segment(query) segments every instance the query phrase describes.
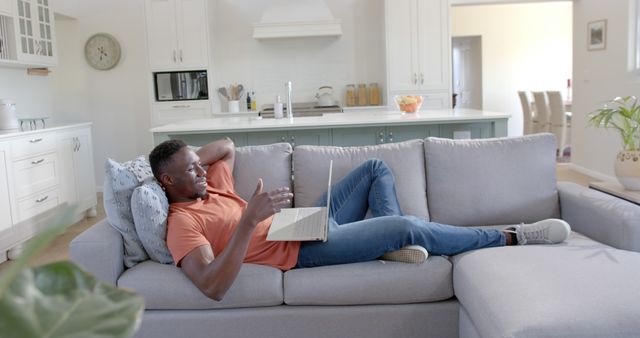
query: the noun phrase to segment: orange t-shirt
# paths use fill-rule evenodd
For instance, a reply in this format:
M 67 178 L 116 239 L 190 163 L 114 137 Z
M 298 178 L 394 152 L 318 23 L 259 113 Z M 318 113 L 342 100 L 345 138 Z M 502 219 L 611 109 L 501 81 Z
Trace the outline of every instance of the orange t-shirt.
M 232 174 L 228 165 L 223 160 L 210 165 L 207 171 L 207 197 L 188 202 L 171 203 L 169 211 L 168 220 L 167 243 L 174 260 L 178 266 L 183 258 L 194 249 L 202 245 L 211 245 L 215 257 L 219 256 L 230 240 L 248 203 L 235 193 Z M 300 246 L 300 242 L 267 241 L 266 237 L 272 221 L 272 216 L 258 224 L 252 235 L 244 262 L 273 266 L 282 270 L 289 270 L 296 265 Z

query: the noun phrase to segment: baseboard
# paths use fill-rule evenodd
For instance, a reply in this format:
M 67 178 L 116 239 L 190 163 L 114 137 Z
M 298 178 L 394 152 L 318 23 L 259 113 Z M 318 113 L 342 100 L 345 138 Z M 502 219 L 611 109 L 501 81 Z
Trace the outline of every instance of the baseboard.
M 565 164 L 558 164 L 560 167 L 560 165 L 567 166 L 572 170 L 599 180 L 606 181 L 616 181 L 617 179 L 613 176 L 606 175 L 596 171 L 591 170 L 573 163 L 567 163 Z

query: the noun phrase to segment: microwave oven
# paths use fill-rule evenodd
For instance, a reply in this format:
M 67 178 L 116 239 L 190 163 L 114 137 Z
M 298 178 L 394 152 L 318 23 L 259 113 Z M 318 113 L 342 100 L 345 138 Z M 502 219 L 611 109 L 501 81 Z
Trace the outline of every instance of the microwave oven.
M 209 99 L 208 88 L 207 70 L 194 70 L 192 71 L 181 71 L 159 72 L 154 73 L 155 98 L 157 102 L 172 101 L 201 100 L 205 100 Z

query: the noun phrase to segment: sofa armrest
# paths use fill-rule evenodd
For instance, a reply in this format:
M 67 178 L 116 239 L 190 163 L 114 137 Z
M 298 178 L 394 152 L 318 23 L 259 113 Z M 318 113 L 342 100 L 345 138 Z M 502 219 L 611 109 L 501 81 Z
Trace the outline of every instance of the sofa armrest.
M 610 195 L 569 182 L 557 182 L 562 218 L 570 224 L 573 230 L 605 244 L 621 249 L 630 250 L 640 252 L 640 206 Z
M 79 265 L 100 280 L 115 285 L 118 279 L 124 270 L 124 263 L 123 240 L 121 234 L 111 226 L 106 218 L 95 224 L 72 240 L 69 249 L 69 253 L 71 260 Z

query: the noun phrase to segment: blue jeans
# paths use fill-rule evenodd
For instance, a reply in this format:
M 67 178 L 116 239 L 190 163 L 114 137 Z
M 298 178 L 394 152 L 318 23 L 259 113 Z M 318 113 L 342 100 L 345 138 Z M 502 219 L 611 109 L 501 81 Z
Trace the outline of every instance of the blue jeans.
M 451 226 L 427 221 L 417 217 L 403 215 L 397 199 L 393 175 L 385 163 L 380 160 L 375 159 L 364 162 L 332 187 L 328 240 L 324 242 L 316 241 L 302 242 L 298 258 L 298 267 L 307 267 L 360 262 L 374 260 L 387 252 L 396 250 L 408 245 L 420 245 L 433 255 L 453 255 L 475 249 L 505 245 L 506 241 L 504 233 L 499 230 Z M 324 206 L 326 202 L 326 193 L 318 202 L 317 206 Z M 371 211 L 373 218 L 364 219 L 367 210 Z

